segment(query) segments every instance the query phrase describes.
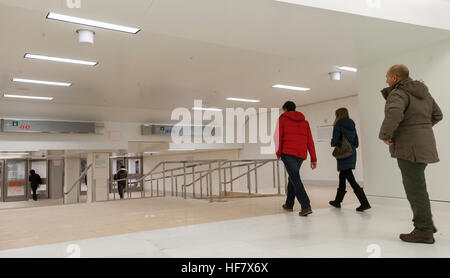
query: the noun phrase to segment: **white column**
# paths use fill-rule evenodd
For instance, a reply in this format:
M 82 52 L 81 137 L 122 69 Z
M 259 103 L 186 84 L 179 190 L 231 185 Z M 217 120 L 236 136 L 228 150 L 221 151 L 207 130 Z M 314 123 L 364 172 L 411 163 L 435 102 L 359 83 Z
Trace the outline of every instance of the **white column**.
M 66 158 L 65 161 L 64 166 L 65 170 L 64 181 L 64 192 L 67 192 L 74 183 L 79 177 L 80 173 L 80 158 Z M 69 194 L 64 196 L 66 205 L 67 204 L 73 204 L 78 202 L 78 198 L 79 194 L 80 186 L 77 184 L 72 190 Z

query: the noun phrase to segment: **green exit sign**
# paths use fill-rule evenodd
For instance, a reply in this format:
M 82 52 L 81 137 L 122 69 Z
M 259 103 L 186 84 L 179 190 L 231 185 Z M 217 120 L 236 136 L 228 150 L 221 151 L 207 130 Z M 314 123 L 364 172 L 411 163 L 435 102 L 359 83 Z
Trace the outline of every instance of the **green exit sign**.
M 13 127 L 18 127 L 19 126 L 19 122 L 17 121 L 13 121 Z

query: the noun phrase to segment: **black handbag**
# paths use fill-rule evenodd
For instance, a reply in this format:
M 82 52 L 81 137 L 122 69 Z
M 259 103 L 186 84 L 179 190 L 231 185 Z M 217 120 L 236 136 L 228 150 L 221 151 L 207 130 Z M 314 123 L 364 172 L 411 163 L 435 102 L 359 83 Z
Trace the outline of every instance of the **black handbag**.
M 344 133 L 341 127 L 340 129 L 341 133 L 341 139 L 337 146 L 335 148 L 332 154 L 337 159 L 344 159 L 349 157 L 353 155 L 353 148 L 352 146 L 344 134 Z

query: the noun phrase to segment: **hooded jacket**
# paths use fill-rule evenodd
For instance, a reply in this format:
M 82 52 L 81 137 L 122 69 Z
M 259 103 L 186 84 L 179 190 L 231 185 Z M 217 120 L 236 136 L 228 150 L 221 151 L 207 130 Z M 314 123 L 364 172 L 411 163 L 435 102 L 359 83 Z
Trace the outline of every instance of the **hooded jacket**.
M 308 121 L 305 120 L 305 116 L 300 112 L 294 111 L 290 111 L 282 114 L 279 118 L 274 137 L 276 154 L 278 159 L 280 159 L 282 154 L 291 155 L 307 160 L 308 152 L 311 156 L 311 162 L 316 162 L 317 160 L 314 143 Z
M 344 135 L 352 146 L 353 152 L 352 156 L 344 159 L 337 159 L 337 170 L 340 171 L 351 169 L 355 169 L 357 160 L 357 152 L 356 150 L 359 146 L 359 139 L 357 133 L 355 124 L 353 120 L 349 118 L 343 118 L 337 122 L 333 129 L 333 136 L 331 142 L 331 147 L 336 147 L 340 143 L 342 134 Z
M 424 83 L 407 78 L 403 80 L 391 87 L 386 88 L 381 91 L 383 96 L 386 100 L 385 111 L 385 118 L 382 124 L 379 135 L 379 139 L 384 140 L 392 139 L 394 143 L 390 148 L 390 152 L 392 157 L 406 160 L 417 163 L 435 163 L 439 161 L 435 138 L 432 128 L 436 124 L 443 119 L 443 115 L 439 107 L 429 92 L 428 88 Z

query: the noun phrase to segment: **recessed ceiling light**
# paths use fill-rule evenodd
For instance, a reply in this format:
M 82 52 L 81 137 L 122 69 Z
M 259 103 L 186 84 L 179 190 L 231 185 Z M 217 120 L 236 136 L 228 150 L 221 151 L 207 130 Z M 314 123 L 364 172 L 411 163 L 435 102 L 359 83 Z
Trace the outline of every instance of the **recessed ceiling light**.
M 357 68 L 345 66 L 338 66 L 337 69 L 347 71 L 353 72 L 357 72 L 358 71 Z
M 54 98 L 52 97 L 46 97 L 30 96 L 15 95 L 7 94 L 2 95 L 7 98 L 15 98 L 24 99 L 41 100 L 54 100 Z
M 69 87 L 72 85 L 71 83 L 59 82 L 46 81 L 34 80 L 25 79 L 17 78 L 13 78 L 13 81 L 16 82 L 29 83 L 45 85 L 60 86 Z
M 123 32 L 134 34 L 137 34 L 141 29 L 137 28 L 122 26 L 98 21 L 75 17 L 53 13 L 49 12 L 46 18 L 49 19 L 78 24 L 88 26 Z
M 227 98 L 227 100 L 232 101 L 247 102 L 257 103 L 261 101 L 259 100 L 248 99 L 238 98 Z
M 26 58 L 33 59 L 49 61 L 59 62 L 77 64 L 91 66 L 95 66 L 99 63 L 98 62 L 94 62 L 79 60 L 62 58 L 54 57 L 39 55 L 31 54 L 27 53 L 24 57 Z
M 191 109 L 195 110 L 210 111 L 217 111 L 221 112 L 222 110 L 223 109 L 215 108 L 205 108 L 195 107 Z
M 277 84 L 278 85 L 274 85 L 273 88 L 278 88 L 291 90 L 302 91 L 307 91 L 311 90 L 310 88 L 306 88 L 300 87 L 292 86 Z

